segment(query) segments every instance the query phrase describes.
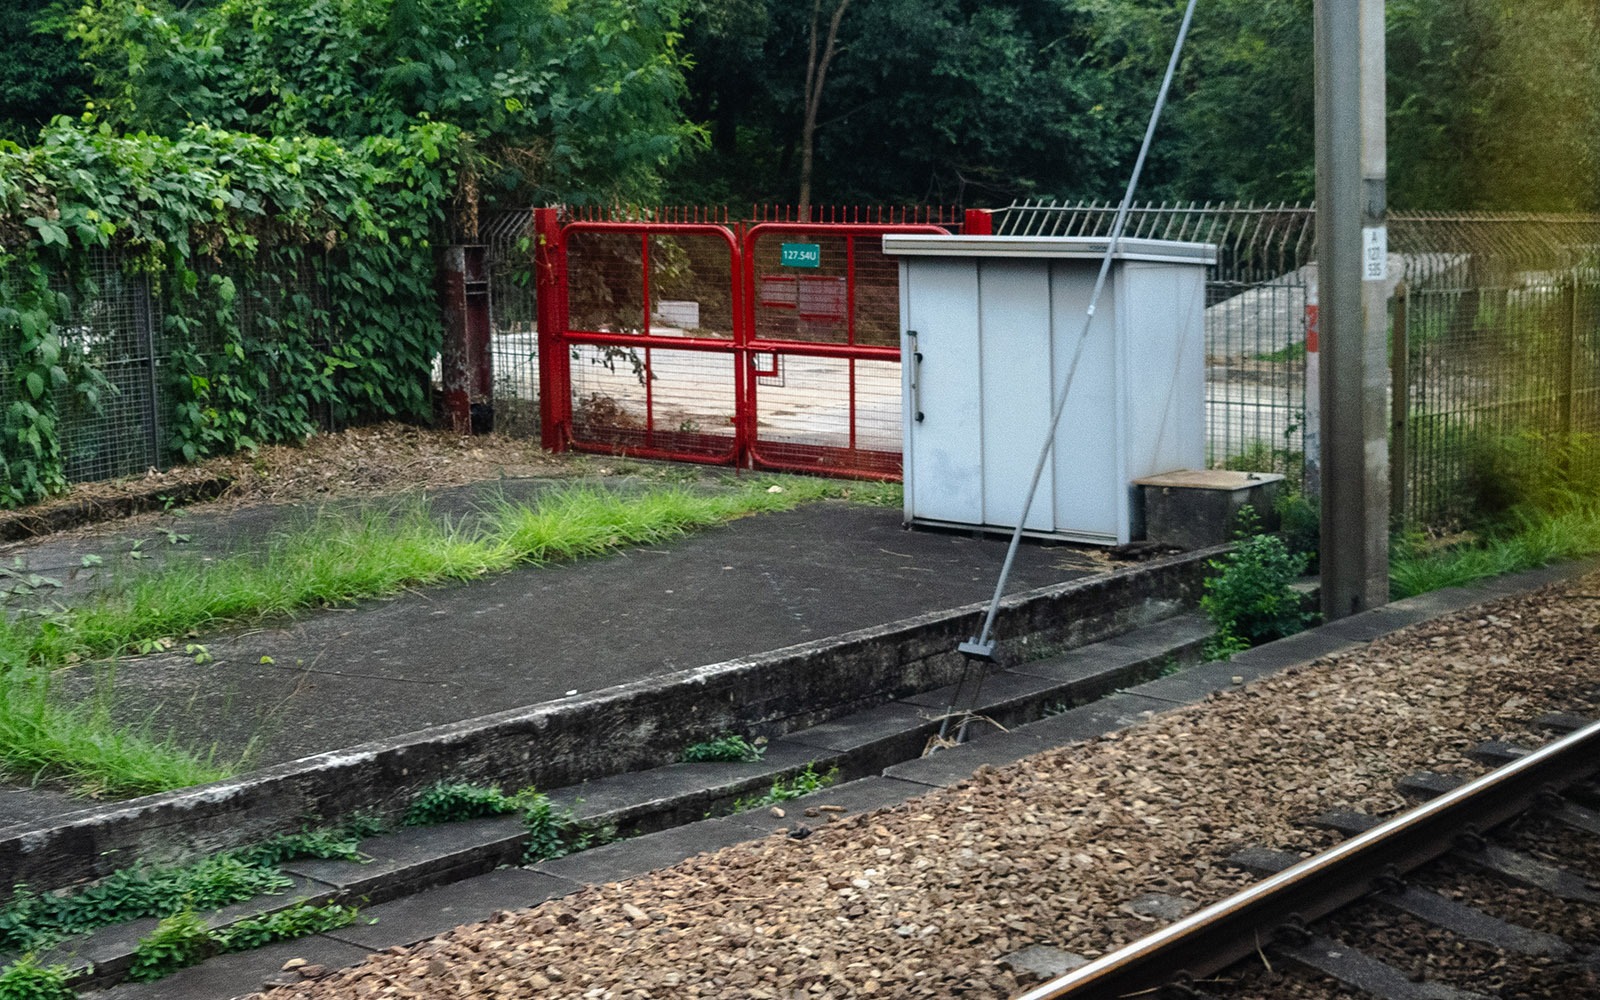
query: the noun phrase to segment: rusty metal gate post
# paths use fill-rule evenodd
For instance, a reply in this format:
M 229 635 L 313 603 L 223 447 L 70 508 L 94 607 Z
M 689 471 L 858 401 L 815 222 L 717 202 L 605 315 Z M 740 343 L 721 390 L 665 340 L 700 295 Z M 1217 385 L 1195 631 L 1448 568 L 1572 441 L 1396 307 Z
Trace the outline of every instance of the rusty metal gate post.
M 441 355 L 441 376 L 445 408 L 453 429 L 460 434 L 485 433 L 492 429 L 492 364 L 489 347 L 491 321 L 485 247 L 480 245 L 451 245 L 444 248 L 441 272 L 441 304 L 445 322 L 445 335 Z
M 539 371 L 539 403 L 541 447 L 552 452 L 566 451 L 571 436 L 572 410 L 568 356 L 565 342 L 567 277 L 565 257 L 561 249 L 559 209 L 541 208 L 533 211 L 535 240 L 534 269 L 536 288 L 536 318 Z

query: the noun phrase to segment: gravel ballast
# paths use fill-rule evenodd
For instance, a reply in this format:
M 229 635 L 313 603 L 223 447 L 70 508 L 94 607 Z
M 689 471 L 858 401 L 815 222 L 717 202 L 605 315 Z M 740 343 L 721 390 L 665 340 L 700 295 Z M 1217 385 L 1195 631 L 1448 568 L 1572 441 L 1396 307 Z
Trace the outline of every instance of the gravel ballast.
M 1121 908 L 1133 898 L 1155 891 L 1211 903 L 1249 882 L 1222 859 L 1247 846 L 1312 853 L 1337 839 L 1308 821 L 1331 808 L 1389 815 L 1407 805 L 1394 783 L 1413 770 L 1482 773 L 1463 753 L 1481 740 L 1545 741 L 1530 721 L 1549 710 L 1596 714 L 1600 664 L 1600 574 L 1421 624 L 1362 648 L 1230 690 L 1122 732 L 1048 751 L 891 809 L 846 818 L 796 840 L 780 835 L 707 854 L 628 882 L 603 885 L 382 955 L 322 979 L 273 991 L 272 1000 L 343 1000 L 360 997 L 679 997 L 1008 996 L 1025 984 L 999 961 L 1027 945 L 1048 944 L 1092 958 L 1158 926 Z M 1571 914 L 1593 934 L 1590 908 L 1565 904 Z

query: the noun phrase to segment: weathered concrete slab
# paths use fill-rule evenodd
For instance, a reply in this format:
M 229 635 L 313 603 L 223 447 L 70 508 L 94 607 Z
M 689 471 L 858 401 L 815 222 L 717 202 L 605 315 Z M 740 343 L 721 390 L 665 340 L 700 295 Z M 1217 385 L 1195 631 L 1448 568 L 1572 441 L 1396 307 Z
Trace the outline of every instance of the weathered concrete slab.
M 469 880 L 432 889 L 363 910 L 358 922 L 326 933 L 329 938 L 371 950 L 413 943 L 439 934 L 461 924 L 485 920 L 498 911 L 523 909 L 574 891 L 578 886 L 573 882 L 521 868 L 504 868 Z
M 1174 663 L 1193 658 L 1202 644 L 1210 637 L 1214 630 L 1207 618 L 1197 614 L 1184 614 L 1108 639 L 1098 646 L 1105 649 L 1121 647 L 1130 650 L 1140 659 L 1170 660 Z
M 649 832 L 699 819 L 737 798 L 761 795 L 776 781 L 809 765 L 824 772 L 839 758 L 839 753 L 781 741 L 769 744 L 761 761 L 677 763 L 645 771 L 618 774 L 551 791 L 550 796 L 558 804 L 572 809 L 575 816 L 584 821 L 613 825 L 626 834 Z
M 363 840 L 361 850 L 371 859 L 363 863 L 331 859 L 304 859 L 284 864 L 284 872 L 334 887 L 348 898 L 365 900 L 367 904 L 381 903 L 399 894 L 480 874 L 520 860 L 525 836 L 525 825 L 515 816 L 506 816 L 463 821 L 432 827 L 413 827 Z
M 852 770 L 866 769 L 872 772 L 916 754 L 937 725 L 933 718 L 935 711 L 924 706 L 903 702 L 892 702 L 802 730 L 784 737 L 775 742 L 799 744 L 820 751 L 830 751 L 848 754 L 852 761 Z
M 688 825 L 598 847 L 575 855 L 535 864 L 532 870 L 554 877 L 585 884 L 625 880 L 661 868 L 668 867 L 685 859 L 751 839 L 751 828 L 723 819 L 708 819 Z
M 356 964 L 366 957 L 368 949 L 321 935 L 282 942 L 251 951 L 218 957 L 150 983 L 126 983 L 94 995 L 96 1000 L 221 1000 L 259 991 L 270 981 L 283 981 L 282 966 L 291 959 L 301 958 L 312 964 L 333 968 Z
M 875 776 L 841 784 L 780 804 L 784 816 L 772 816 L 771 807 L 764 807 L 730 815 L 726 820 L 752 829 L 754 836 L 762 836 L 793 828 L 797 822 L 815 829 L 845 817 L 904 804 L 908 799 L 928 793 L 928 785 L 884 776 Z
M 652 768 L 671 760 L 686 744 L 727 731 L 778 735 L 950 682 L 962 666 L 955 646 L 975 630 L 985 608 L 976 603 L 780 649 L 440 726 L 269 767 L 242 777 L 14 828 L 0 838 L 0 886 L 24 882 L 43 888 L 99 876 L 136 860 L 222 849 L 295 829 L 309 816 L 332 819 L 358 810 L 396 817 L 418 790 L 441 779 L 554 789 L 611 774 Z M 1014 595 L 1003 600 L 998 625 L 1009 635 L 1045 635 L 1056 642 L 1093 641 L 1192 606 L 1201 586 L 1207 553 L 1194 553 Z M 386 698 L 368 684 L 359 707 L 330 704 L 329 730 Z M 414 687 L 405 686 L 393 699 L 426 702 Z M 402 627 L 382 620 L 367 627 L 387 629 Z M 522 646 L 540 648 L 531 637 Z
M 13 827 L 23 827 L 46 821 L 58 816 L 78 811 L 86 807 L 83 800 L 59 791 L 22 785 L 0 783 L 0 837 Z
M 884 769 L 885 776 L 934 788 L 950 786 L 970 778 L 973 772 L 983 765 L 1000 766 L 1041 751 L 1042 747 L 1038 739 L 1014 733 L 985 732 L 967 743 L 936 751 L 930 755 Z M 981 724 L 975 723 L 970 731 L 977 733 L 982 730 Z
M 1129 693 L 1122 693 L 1021 727 L 1016 731 L 1049 746 L 1057 746 L 1093 738 L 1145 721 L 1155 714 L 1172 709 L 1172 703 Z

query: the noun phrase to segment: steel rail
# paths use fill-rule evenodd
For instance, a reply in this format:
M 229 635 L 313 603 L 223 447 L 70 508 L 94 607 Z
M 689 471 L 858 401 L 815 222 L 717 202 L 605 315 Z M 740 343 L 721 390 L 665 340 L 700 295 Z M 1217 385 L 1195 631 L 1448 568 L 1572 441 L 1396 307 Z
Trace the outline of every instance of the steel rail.
M 1149 995 L 1179 981 L 1203 979 L 1241 960 L 1272 941 L 1279 927 L 1289 923 L 1314 921 L 1375 891 L 1374 880 L 1385 874 L 1403 874 L 1450 851 L 1465 830 L 1487 830 L 1529 810 L 1546 789 L 1564 787 L 1600 771 L 1600 723 L 1595 723 L 1380 825 L 1123 948 L 1028 991 L 1017 1000 L 1063 1000 L 1067 998 L 1106 1000 L 1138 994 Z

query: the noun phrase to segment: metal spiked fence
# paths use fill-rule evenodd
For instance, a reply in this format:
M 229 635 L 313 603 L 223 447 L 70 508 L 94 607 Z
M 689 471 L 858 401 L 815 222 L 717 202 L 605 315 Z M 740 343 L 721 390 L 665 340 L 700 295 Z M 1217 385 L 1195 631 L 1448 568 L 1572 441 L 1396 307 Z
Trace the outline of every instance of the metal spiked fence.
M 1208 269 L 1206 301 L 1206 365 L 1207 459 L 1209 466 L 1281 472 L 1299 480 L 1304 474 L 1307 305 L 1314 301 L 1313 210 L 1288 204 L 1260 205 L 1209 203 L 1141 203 L 1132 207 L 1125 231 L 1127 238 L 1172 240 L 1213 244 L 1218 248 L 1217 262 Z M 1025 236 L 1104 236 L 1109 234 L 1117 205 L 1098 202 L 1056 203 L 1018 202 L 995 214 L 995 234 Z
M 1540 214 L 1415 212 L 1390 214 L 1391 358 L 1391 495 L 1396 524 L 1447 531 L 1551 489 L 1600 487 L 1600 217 Z M 1215 203 L 1145 204 L 1133 208 L 1128 236 L 1216 243 L 1219 259 L 1209 272 L 1206 316 L 1208 461 L 1213 466 L 1304 475 L 1306 306 L 1315 302 L 1314 211 L 1306 206 Z M 996 213 L 996 234 L 1106 236 L 1116 209 L 1110 203 L 1021 202 Z

